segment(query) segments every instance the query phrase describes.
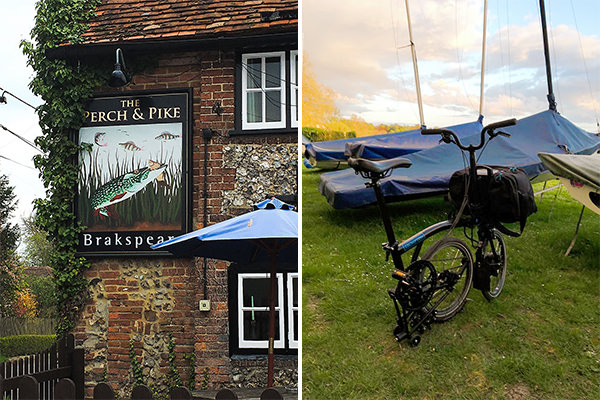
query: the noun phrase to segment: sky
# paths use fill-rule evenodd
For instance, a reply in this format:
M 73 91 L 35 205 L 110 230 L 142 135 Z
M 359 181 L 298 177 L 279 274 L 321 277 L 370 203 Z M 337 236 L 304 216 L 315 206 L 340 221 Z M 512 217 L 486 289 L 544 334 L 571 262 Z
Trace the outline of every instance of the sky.
M 312 65 L 318 80 L 335 91 L 337 104 L 342 114 L 348 116 L 355 114 L 370 122 L 419 124 L 410 52 L 404 4 L 404 0 L 302 0 L 302 40 L 304 53 Z M 409 2 L 423 95 L 425 123 L 429 126 L 441 126 L 475 120 L 478 116 L 483 4 L 483 0 L 414 0 Z M 511 117 L 521 117 L 547 109 L 545 74 L 538 6 L 538 0 L 490 0 L 488 4 L 488 30 L 484 106 L 485 123 Z M 559 112 L 584 129 L 597 131 L 596 120 L 600 118 L 600 27 L 600 0 L 546 0 L 555 91 Z M 0 1 L 0 15 L 4 16 L 0 29 L 0 86 L 35 106 L 42 103 L 27 89 L 33 73 L 19 47 L 20 40 L 29 39 L 35 16 L 35 0 L 5 1 Z M 44 189 L 31 160 L 37 151 L 0 128 L 0 173 L 7 175 L 19 201 L 15 221 L 33 212 L 33 199 L 44 197 Z M 31 141 L 40 134 L 37 116 L 32 110 L 7 94 L 8 104 L 0 104 L 0 124 Z
M 29 40 L 29 34 L 34 25 L 35 9 L 35 0 L 22 0 L 15 2 L 4 0 L 0 2 L 0 13 L 3 17 L 0 26 L 0 76 L 0 87 L 19 97 L 34 106 L 39 106 L 43 102 L 29 91 L 28 85 L 33 75 L 33 70 L 27 66 L 26 58 L 19 47 L 20 41 L 24 39 Z M 38 152 L 28 145 L 4 130 L 0 128 L 0 174 L 7 175 L 10 183 L 13 187 L 18 200 L 18 208 L 14 215 L 13 222 L 19 222 L 22 216 L 29 216 L 33 210 L 32 202 L 36 198 L 43 198 L 45 194 L 44 188 L 39 177 L 39 172 L 34 167 L 32 159 Z M 36 113 L 29 107 L 7 94 L 7 104 L 0 104 L 0 124 L 31 141 L 41 134 Z M 9 158 L 14 161 L 7 160 L 3 157 Z
M 311 65 L 317 80 L 334 91 L 336 104 L 345 118 L 355 114 L 372 123 L 393 123 L 420 124 L 409 38 L 404 0 L 302 0 L 302 39 L 303 53 Z M 424 121 L 427 126 L 444 126 L 477 120 L 479 112 L 484 0 L 412 0 L 409 5 L 424 107 Z M 538 0 L 488 0 L 487 50 L 483 108 L 484 124 L 512 117 L 523 117 L 548 109 L 546 77 Z M 600 117 L 600 36 L 600 0 L 545 0 L 554 91 L 560 113 L 583 129 L 598 133 L 597 121 Z

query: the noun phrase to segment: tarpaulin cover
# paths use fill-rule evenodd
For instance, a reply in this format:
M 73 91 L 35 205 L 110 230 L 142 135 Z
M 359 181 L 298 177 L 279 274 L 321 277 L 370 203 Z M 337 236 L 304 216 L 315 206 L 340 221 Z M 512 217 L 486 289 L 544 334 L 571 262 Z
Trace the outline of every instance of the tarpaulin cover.
M 560 154 L 539 153 L 539 157 L 553 174 L 582 183 L 586 184 L 597 190 L 600 190 L 600 154 L 586 155 Z
M 556 112 L 549 110 L 518 120 L 517 125 L 501 129 L 513 136 L 509 138 L 498 136 L 487 144 L 479 160 L 481 164 L 522 167 L 531 179 L 547 170 L 536 155 L 540 152 L 563 154 L 569 152 L 579 154 L 590 154 L 600 146 L 600 137 L 580 129 Z M 382 190 L 387 201 L 402 200 L 410 198 L 430 196 L 447 192 L 449 179 L 453 172 L 464 167 L 467 162 L 456 145 L 443 143 L 433 148 L 406 155 L 413 165 L 409 168 L 395 169 L 391 176 L 381 181 Z M 373 190 L 364 186 L 365 179 L 356 175 L 352 169 L 322 173 L 319 189 L 333 207 L 338 209 L 358 207 L 376 202 Z M 479 144 L 479 134 L 461 138 L 463 144 Z
M 346 143 L 358 143 L 362 144 L 364 149 L 363 157 L 371 159 L 387 159 L 401 156 L 437 146 L 439 142 L 440 138 L 435 136 L 425 136 L 421 135 L 421 129 L 402 132 L 371 136 L 318 142 L 310 142 L 305 144 L 306 149 L 305 154 L 311 158 L 311 162 L 316 161 L 316 166 L 320 166 L 320 162 L 344 161 L 348 158 L 344 156 Z M 447 127 L 461 137 L 465 137 L 481 132 L 482 126 L 480 121 L 476 121 L 463 124 Z

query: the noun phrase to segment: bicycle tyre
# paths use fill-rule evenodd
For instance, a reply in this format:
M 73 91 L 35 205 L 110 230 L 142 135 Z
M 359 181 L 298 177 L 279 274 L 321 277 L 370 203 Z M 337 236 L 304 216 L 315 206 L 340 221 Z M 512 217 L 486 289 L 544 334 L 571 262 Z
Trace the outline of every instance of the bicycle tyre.
M 499 297 L 503 289 L 506 277 L 507 259 L 505 242 L 500 232 L 493 228 L 492 233 L 493 237 L 491 245 L 496 249 L 496 253 L 499 254 L 501 264 L 497 272 L 497 276 L 490 276 L 490 291 L 482 290 L 483 296 L 489 301 Z M 487 239 L 484 244 L 483 251 L 485 257 L 487 253 L 487 247 L 490 243 Z M 493 242 L 497 241 L 497 248 L 495 243 Z
M 434 321 L 439 322 L 443 322 L 449 320 L 460 311 L 466 302 L 469 291 L 471 287 L 473 276 L 473 257 L 467 244 L 463 241 L 457 238 L 451 237 L 445 237 L 436 242 L 424 253 L 422 258 L 431 262 L 434 266 L 439 277 L 442 272 L 456 269 L 460 276 L 458 281 L 452 288 L 452 290 L 442 289 L 436 291 L 429 303 L 431 305 L 436 304 L 438 298 L 448 292 L 447 296 L 433 313 Z M 459 260 L 461 261 L 459 266 L 453 265 Z M 446 265 L 445 261 L 450 261 L 450 266 Z M 457 292 L 454 297 L 452 292 Z

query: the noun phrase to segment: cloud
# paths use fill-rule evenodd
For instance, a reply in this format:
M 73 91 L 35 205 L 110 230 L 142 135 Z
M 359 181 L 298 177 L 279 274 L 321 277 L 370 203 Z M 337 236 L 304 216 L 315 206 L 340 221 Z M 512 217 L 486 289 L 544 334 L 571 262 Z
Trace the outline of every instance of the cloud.
M 409 43 L 403 0 L 371 2 L 359 0 L 329 1 L 305 0 L 303 4 L 303 46 L 314 67 L 317 79 L 338 94 L 336 101 L 342 113 L 371 111 L 374 103 L 381 109 L 403 105 L 416 100 L 410 48 L 395 49 Z M 482 6 L 480 1 L 423 1 L 410 3 L 410 9 L 424 101 L 427 106 L 426 121 L 438 117 L 432 113 L 443 110 L 473 115 L 478 113 L 482 23 Z M 520 14 L 510 16 L 512 25 L 508 26 L 490 9 L 488 29 L 484 112 L 489 117 L 532 114 L 547 108 L 545 68 L 540 26 L 534 10 L 519 10 Z M 600 89 L 600 39 L 594 35 L 580 35 L 574 27 L 562 24 L 550 28 L 550 47 L 553 63 L 554 85 L 560 112 L 590 130 L 600 110 L 597 99 Z M 382 106 L 386 98 L 392 106 Z M 585 56 L 584 64 L 581 47 Z

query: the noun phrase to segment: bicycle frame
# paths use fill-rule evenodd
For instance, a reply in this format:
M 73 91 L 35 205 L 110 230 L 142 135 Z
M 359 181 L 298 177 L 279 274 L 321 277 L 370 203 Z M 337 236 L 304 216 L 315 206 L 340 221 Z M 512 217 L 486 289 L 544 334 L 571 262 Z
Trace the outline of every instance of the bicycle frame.
M 410 250 L 416 247 L 411 262 L 417 261 L 423 242 L 427 239 L 439 233 L 452 227 L 454 221 L 448 220 L 439 222 L 424 229 L 405 240 L 400 243 L 397 242 L 393 228 L 390 215 L 383 195 L 379 181 L 381 177 L 376 177 L 367 185 L 374 189 L 377 201 L 380 211 L 388 242 L 381 244 L 387 254 L 391 255 L 395 268 L 404 271 L 404 264 L 401 256 Z M 458 226 L 463 226 L 460 222 Z

